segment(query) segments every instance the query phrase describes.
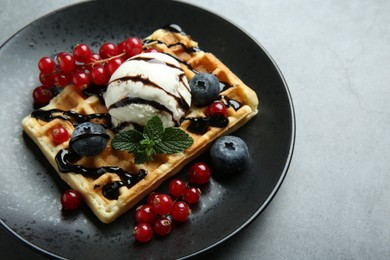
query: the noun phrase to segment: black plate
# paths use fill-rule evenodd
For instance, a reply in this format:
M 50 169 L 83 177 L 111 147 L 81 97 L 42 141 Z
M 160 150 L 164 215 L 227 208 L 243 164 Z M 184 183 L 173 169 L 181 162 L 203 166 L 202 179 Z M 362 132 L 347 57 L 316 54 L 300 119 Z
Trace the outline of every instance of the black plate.
M 57 11 L 32 23 L 17 33 L 0 48 L 0 68 L 1 106 L 0 151 L 1 168 L 0 175 L 1 221 L 5 228 L 28 244 L 46 253 L 68 258 L 109 259 L 154 257 L 159 258 L 177 258 L 195 255 L 216 246 L 242 229 L 262 211 L 271 200 L 280 186 L 286 173 L 292 156 L 295 134 L 295 121 L 291 97 L 282 75 L 266 51 L 254 40 L 244 32 L 221 17 L 197 7 L 178 2 L 157 0 L 141 1 L 123 1 L 88 2 Z M 202 49 L 212 52 L 258 93 L 260 101 L 260 114 L 236 133 L 246 141 L 251 152 L 252 162 L 248 170 L 232 178 L 214 180 L 204 188 L 201 202 L 194 208 L 190 221 L 182 225 L 177 225 L 168 237 L 156 239 L 145 245 L 134 243 L 131 233 L 134 223 L 134 210 L 130 211 L 115 222 L 109 225 L 101 224 L 86 206 L 74 214 L 62 213 L 59 201 L 60 194 L 66 187 L 31 140 L 23 134 L 20 124 L 22 118 L 32 111 L 31 91 L 38 83 L 37 61 L 40 57 L 60 51 L 70 51 L 73 44 L 82 42 L 90 44 L 96 48 L 104 41 L 118 42 L 130 36 L 144 37 L 167 23 L 177 23 L 197 41 Z M 185 179 L 185 170 L 179 174 Z

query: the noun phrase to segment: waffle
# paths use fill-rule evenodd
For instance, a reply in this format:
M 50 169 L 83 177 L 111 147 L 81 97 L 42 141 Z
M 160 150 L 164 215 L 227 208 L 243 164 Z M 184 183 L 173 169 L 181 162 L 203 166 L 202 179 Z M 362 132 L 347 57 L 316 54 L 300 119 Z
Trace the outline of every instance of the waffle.
M 22 120 L 23 129 L 35 142 L 63 180 L 71 187 L 81 193 L 85 202 L 103 223 L 110 223 L 132 207 L 166 180 L 175 174 L 196 157 L 206 151 L 216 138 L 231 133 L 243 125 L 257 114 L 258 99 L 256 93 L 246 85 L 219 60 L 212 54 L 200 50 L 188 51 L 198 49 L 198 44 L 187 34 L 166 29 L 159 29 L 143 41 L 146 48 L 152 47 L 171 55 L 181 61 L 181 65 L 189 81 L 196 72 L 207 72 L 215 74 L 221 82 L 230 87 L 222 91 L 220 95 L 238 102 L 242 105 L 237 110 L 232 107 L 228 108 L 229 125 L 223 128 L 212 127 L 204 134 L 196 134 L 188 132 L 187 128 L 190 122 L 185 119 L 180 126 L 185 131 L 193 138 L 194 144 L 184 151 L 176 154 L 164 155 L 156 155 L 153 161 L 138 165 L 133 163 L 134 156 L 127 152 L 111 149 L 111 140 L 116 134 L 108 129 L 107 134 L 111 137 L 104 151 L 97 156 L 81 158 L 76 164 L 88 167 L 118 166 L 127 171 L 136 173 L 143 169 L 147 172 L 146 176 L 136 184 L 130 188 L 122 186 L 119 191 L 119 197 L 115 199 L 107 199 L 102 192 L 102 187 L 106 184 L 120 180 L 119 176 L 114 173 L 106 173 L 97 178 L 88 177 L 75 173 L 61 173 L 55 160 L 57 153 L 61 150 L 69 148 L 69 141 L 56 145 L 51 138 L 51 130 L 59 125 L 63 126 L 71 134 L 75 128 L 71 122 L 58 118 L 48 122 L 41 120 L 29 115 Z M 96 113 L 107 113 L 107 109 L 100 101 L 96 95 L 88 96 L 71 85 L 64 88 L 62 92 L 50 101 L 50 103 L 41 110 L 60 109 L 66 111 L 74 111 L 80 114 L 85 115 Z M 186 117 L 195 117 L 204 116 L 206 108 L 199 108 L 192 106 Z

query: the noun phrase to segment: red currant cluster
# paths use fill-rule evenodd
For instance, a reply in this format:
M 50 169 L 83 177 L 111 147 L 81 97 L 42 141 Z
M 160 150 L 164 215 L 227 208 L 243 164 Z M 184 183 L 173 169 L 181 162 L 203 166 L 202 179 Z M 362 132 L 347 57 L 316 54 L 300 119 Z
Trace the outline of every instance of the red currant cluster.
M 54 58 L 46 56 L 41 58 L 38 63 L 38 67 L 40 71 L 39 79 L 42 85 L 34 89 L 33 94 L 33 98 L 36 105 L 41 106 L 48 104 L 53 95 L 49 88 L 54 86 L 58 88 L 62 88 L 70 84 L 82 90 L 86 88 L 92 83 L 95 85 L 106 85 L 110 77 L 115 71 L 125 60 L 142 52 L 143 50 L 143 43 L 139 38 L 131 37 L 117 44 L 107 42 L 100 46 L 99 53 L 93 53 L 90 46 L 81 43 L 74 46 L 72 54 L 65 52 L 58 53 Z M 146 52 L 153 52 L 158 50 L 152 49 L 147 49 Z
M 190 184 L 200 185 L 205 184 L 211 179 L 211 170 L 204 162 L 199 162 L 192 165 L 189 170 L 189 178 L 188 185 L 185 181 L 176 178 L 170 181 L 169 186 L 169 191 L 170 195 L 161 193 L 153 192 L 147 197 L 147 204 L 140 205 L 136 210 L 135 217 L 137 225 L 134 227 L 133 233 L 135 240 L 141 242 L 147 242 L 151 240 L 154 233 L 160 236 L 168 235 L 171 232 L 173 221 L 183 222 L 187 220 L 191 213 L 190 204 L 194 204 L 198 202 L 200 198 L 201 192 L 199 188 L 194 186 L 190 186 Z

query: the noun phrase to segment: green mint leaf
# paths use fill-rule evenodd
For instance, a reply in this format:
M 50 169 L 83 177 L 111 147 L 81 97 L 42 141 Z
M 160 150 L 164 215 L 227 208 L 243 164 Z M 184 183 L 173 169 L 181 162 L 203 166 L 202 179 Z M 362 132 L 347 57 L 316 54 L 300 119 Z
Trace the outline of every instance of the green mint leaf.
M 185 132 L 182 129 L 174 127 L 168 127 L 170 128 L 166 128 L 163 134 L 161 142 L 155 144 L 155 148 L 157 153 L 173 154 L 174 153 L 180 152 L 184 150 L 193 144 L 193 139 Z
M 157 116 L 155 116 L 148 120 L 147 122 L 144 128 L 144 129 L 143 133 L 145 138 L 152 140 L 154 143 L 158 143 L 161 142 L 164 131 L 164 128 L 162 120 Z
M 113 149 L 124 150 L 134 154 L 134 162 L 137 164 L 141 164 L 154 159 L 152 157 L 158 154 L 171 154 L 183 151 L 193 144 L 193 140 L 186 132 L 179 128 L 173 127 L 164 128 L 162 121 L 158 116 L 154 116 L 145 125 L 143 133 L 133 130 L 124 131 L 119 133 L 113 138 L 112 143 Z
M 137 150 L 137 152 L 133 155 L 135 155 L 134 160 L 135 163 L 137 164 L 141 164 L 154 159 L 153 158 L 153 157 L 156 153 L 154 149 L 152 148 L 147 148 L 144 150 Z
M 113 139 L 111 144 L 113 149 L 120 150 L 124 150 L 132 153 L 136 152 L 140 144 L 144 137 L 141 133 L 135 130 L 126 130 L 128 131 L 123 131 L 117 134 Z

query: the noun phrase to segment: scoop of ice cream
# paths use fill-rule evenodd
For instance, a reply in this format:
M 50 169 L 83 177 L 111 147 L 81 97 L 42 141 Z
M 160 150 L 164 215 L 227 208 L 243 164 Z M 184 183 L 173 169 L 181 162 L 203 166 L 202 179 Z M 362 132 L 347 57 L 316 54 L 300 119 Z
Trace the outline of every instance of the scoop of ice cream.
M 191 106 L 191 94 L 187 79 L 178 61 L 166 54 L 160 53 L 143 53 L 129 59 L 118 68 L 111 77 L 104 97 L 106 105 L 112 118 L 113 127 L 121 127 L 135 124 L 144 126 L 149 119 L 156 115 L 160 117 L 165 127 L 177 125 Z

